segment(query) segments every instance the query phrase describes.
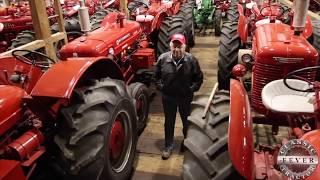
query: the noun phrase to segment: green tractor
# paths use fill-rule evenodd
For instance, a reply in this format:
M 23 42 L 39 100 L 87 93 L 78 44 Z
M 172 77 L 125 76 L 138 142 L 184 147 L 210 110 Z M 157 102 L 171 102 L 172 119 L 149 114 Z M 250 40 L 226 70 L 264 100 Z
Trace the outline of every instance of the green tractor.
M 194 17 L 196 28 L 198 28 L 200 33 L 201 34 L 205 34 L 206 29 L 210 28 L 214 28 L 215 30 L 214 32 L 215 36 L 220 36 L 221 32 L 222 22 L 223 18 L 225 18 L 227 13 L 226 13 L 229 7 L 230 7 L 231 1 L 227 0 L 196 0 L 196 8 L 194 8 Z

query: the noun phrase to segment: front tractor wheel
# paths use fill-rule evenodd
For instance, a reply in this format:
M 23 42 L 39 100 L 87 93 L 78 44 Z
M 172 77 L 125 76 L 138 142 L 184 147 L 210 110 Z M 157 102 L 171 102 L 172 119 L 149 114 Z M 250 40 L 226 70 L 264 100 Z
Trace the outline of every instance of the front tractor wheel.
M 214 32 L 215 36 L 220 36 L 221 32 L 222 22 L 222 13 L 220 9 L 216 9 L 214 15 L 215 13 L 214 22 L 214 27 L 215 31 Z
M 150 103 L 148 89 L 144 84 L 137 82 L 129 85 L 128 90 L 129 96 L 134 99 L 135 99 L 135 104 L 137 119 L 137 125 L 138 135 L 142 134 L 143 131 L 147 125 L 149 110 Z
M 132 170 L 135 154 L 137 139 L 136 121 L 134 105 L 126 90 L 125 84 L 121 81 L 109 79 L 104 79 L 100 81 L 91 82 L 75 90 L 70 105 L 61 110 L 61 131 L 55 136 L 54 140 L 60 150 L 57 161 L 61 168 L 65 170 L 65 179 L 96 180 L 125 180 L 129 178 Z
M 228 134 L 229 112 L 229 102 L 230 104 L 229 93 L 226 91 L 221 91 L 216 93 L 211 103 L 205 120 L 201 118 L 209 98 L 209 96 L 201 95 L 195 97 L 192 106 L 191 114 L 188 119 L 190 125 L 187 133 L 187 137 L 184 142 L 186 149 L 184 155 L 183 169 L 182 176 L 184 180 L 213 180 L 236 179 L 241 179 L 232 165 L 228 152 Z
M 219 89 L 229 90 L 230 80 L 233 76 L 232 75 L 232 68 L 237 64 L 238 60 L 238 52 L 241 46 L 241 41 L 237 31 L 237 22 L 227 22 L 229 21 L 223 23 L 221 34 L 219 46 L 218 65 L 218 77 Z

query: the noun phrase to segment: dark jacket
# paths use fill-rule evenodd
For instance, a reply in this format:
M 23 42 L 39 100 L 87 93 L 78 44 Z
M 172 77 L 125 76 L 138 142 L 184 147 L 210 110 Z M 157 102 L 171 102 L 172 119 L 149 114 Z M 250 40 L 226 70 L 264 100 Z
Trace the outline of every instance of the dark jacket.
M 198 91 L 203 81 L 203 74 L 201 70 L 198 62 L 196 58 L 190 53 L 186 53 L 183 59 L 182 58 L 176 66 L 171 56 L 171 52 L 167 52 L 159 56 L 156 68 L 155 76 L 157 88 L 164 94 L 169 96 L 184 97 L 189 97 L 193 96 L 193 92 Z

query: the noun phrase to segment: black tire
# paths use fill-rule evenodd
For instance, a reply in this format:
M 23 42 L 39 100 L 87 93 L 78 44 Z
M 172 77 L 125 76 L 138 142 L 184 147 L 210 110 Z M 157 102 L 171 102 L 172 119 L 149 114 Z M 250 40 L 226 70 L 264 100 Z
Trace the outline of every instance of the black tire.
M 237 31 L 237 22 L 224 22 L 222 28 L 219 46 L 218 65 L 218 77 L 219 89 L 222 89 L 229 90 L 230 80 L 231 77 L 232 79 L 232 68 L 237 64 L 238 58 L 238 52 L 240 48 L 241 44 L 241 41 Z
M 238 22 L 239 16 L 238 8 L 237 7 L 237 3 L 231 3 L 231 5 L 227 11 L 226 13 L 227 21 L 234 22 Z
M 65 31 L 68 33 L 69 32 L 80 32 L 81 34 L 80 20 L 79 22 L 78 16 L 72 16 L 72 17 L 65 19 L 64 22 Z M 58 32 L 59 30 L 59 28 L 58 23 L 56 23 L 52 25 L 51 28 L 53 32 Z
M 100 10 L 96 12 L 90 17 L 91 27 L 92 30 L 96 30 L 96 29 L 100 28 L 100 25 L 103 20 L 105 17 L 106 16 L 111 12 L 117 12 L 117 10 L 111 9 L 103 9 L 101 10 Z
M 194 2 L 192 1 L 187 3 L 186 3 L 181 6 L 179 10 L 178 15 L 184 18 L 185 20 L 185 25 L 187 32 L 187 37 L 186 37 L 188 42 L 188 46 L 190 47 L 194 47 L 195 43 L 195 37 L 194 20 L 193 12 L 194 6 Z
M 320 20 L 313 20 L 312 22 L 313 32 L 312 36 L 311 36 L 309 41 L 318 52 L 320 53 Z
M 65 179 L 69 179 L 94 180 L 98 179 L 119 180 L 125 180 L 130 177 L 133 165 L 137 140 L 136 123 L 135 111 L 133 101 L 128 95 L 125 85 L 122 81 L 109 79 L 104 79 L 99 81 L 95 81 L 75 89 L 72 100 L 69 106 L 61 109 L 61 119 L 62 124 L 60 128 L 60 132 L 55 136 L 54 141 L 60 151 L 57 157 L 57 162 L 65 172 Z M 118 142 L 125 142 L 121 151 L 114 151 L 112 148 L 120 146 Z M 116 163 L 116 159 L 111 158 L 116 155 L 119 155 Z M 121 127 L 125 135 L 120 133 Z M 125 138 L 122 141 L 118 139 Z
M 16 38 L 11 41 L 11 44 L 10 49 L 13 49 L 36 40 L 35 32 L 30 30 L 26 30 L 21 32 L 16 36 Z
M 187 37 L 187 33 L 185 27 L 184 18 L 183 18 L 179 16 L 172 16 L 170 17 L 166 17 L 163 21 L 160 27 L 158 36 L 157 47 L 157 55 L 159 56 L 163 53 L 168 52 L 170 49 L 170 44 L 169 46 L 170 40 L 170 38 L 173 34 L 180 33 Z M 189 49 L 187 43 L 187 47 L 186 51 L 190 50 Z
M 30 30 L 25 30 L 18 34 L 14 40 L 13 38 L 10 49 L 16 48 L 20 46 L 31 42 L 35 40 L 36 40 L 35 32 Z M 64 22 L 64 26 L 67 33 L 68 33 L 72 32 L 73 34 L 77 33 L 82 34 L 79 21 L 77 18 L 78 17 L 70 17 L 72 18 L 65 19 Z M 58 32 L 59 30 L 58 24 L 56 23 L 51 26 L 51 32 L 54 33 Z M 58 50 L 57 48 L 56 53 Z
M 319 55 L 320 55 L 320 20 L 314 20 L 312 21 L 313 33 L 311 37 L 310 36 L 308 40 L 313 47 L 317 50 Z M 316 78 L 316 80 L 320 81 L 320 71 L 317 71 Z M 320 65 L 320 61 L 319 60 L 318 65 Z
M 216 9 L 214 14 L 215 18 L 214 16 L 215 22 L 214 20 L 214 25 L 215 33 L 214 31 L 215 36 L 220 36 L 221 34 L 222 18 L 222 13 L 220 9 Z
M 141 135 L 147 125 L 149 112 L 150 102 L 149 96 L 148 89 L 143 83 L 137 82 L 129 85 L 128 90 L 129 96 L 135 100 L 135 106 L 137 118 L 137 127 L 138 135 Z
M 236 171 L 233 167 L 228 152 L 228 135 L 229 113 L 229 93 L 226 91 L 218 91 L 215 95 L 213 101 L 211 102 L 209 110 L 207 114 L 206 119 L 202 119 L 202 115 L 209 98 L 209 95 L 201 95 L 195 96 L 193 101 L 191 104 L 191 114 L 188 118 L 189 126 L 187 133 L 187 137 L 184 141 L 185 148 L 182 174 L 183 180 L 214 180 L 235 179 L 239 179 L 239 177 L 235 178 L 235 176 L 238 176 Z

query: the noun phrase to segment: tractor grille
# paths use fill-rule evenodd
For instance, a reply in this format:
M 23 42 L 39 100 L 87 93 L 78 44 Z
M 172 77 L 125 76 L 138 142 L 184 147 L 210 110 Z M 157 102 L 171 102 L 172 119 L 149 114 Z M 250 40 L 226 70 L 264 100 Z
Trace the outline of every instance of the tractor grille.
M 305 65 L 301 64 L 283 64 L 273 65 L 258 63 L 258 62 L 254 64 L 253 72 L 253 76 L 251 96 L 251 100 L 253 108 L 257 111 L 263 114 L 266 110 L 262 102 L 261 93 L 264 86 L 271 81 L 283 78 L 288 72 L 305 67 Z M 315 71 L 309 71 L 311 72 L 306 72 L 303 74 L 297 74 L 311 81 L 313 81 L 315 77 L 316 73 Z

